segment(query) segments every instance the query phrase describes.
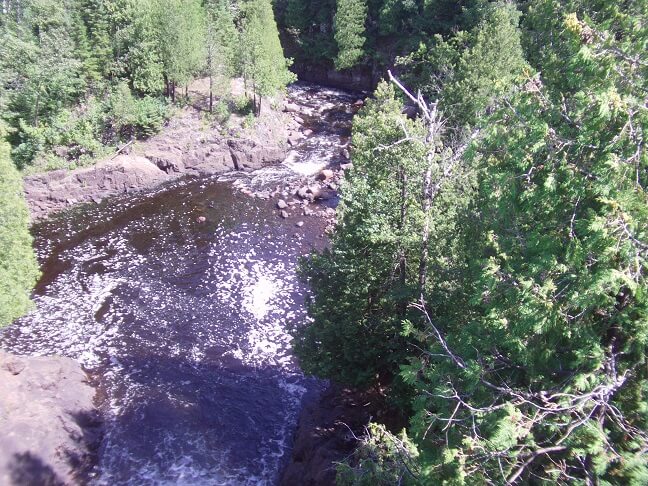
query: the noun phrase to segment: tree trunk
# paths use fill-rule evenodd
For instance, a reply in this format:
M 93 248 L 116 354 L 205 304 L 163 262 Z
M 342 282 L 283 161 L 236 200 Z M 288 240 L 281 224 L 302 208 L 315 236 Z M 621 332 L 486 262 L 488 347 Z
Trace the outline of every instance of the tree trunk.
M 210 70 L 209 83 L 209 112 L 213 114 L 213 77 Z
M 39 113 L 40 94 L 37 94 L 35 103 L 33 125 L 34 127 L 38 125 Z
M 403 292 L 407 284 L 407 259 L 406 250 L 403 243 L 403 238 L 405 230 L 405 226 L 407 217 L 408 180 L 408 179 L 405 167 L 401 166 L 399 168 L 399 177 L 401 185 L 400 202 L 400 218 L 398 226 L 400 239 L 399 256 L 398 277 L 401 288 L 401 292 Z M 403 319 L 407 313 L 408 299 L 404 298 L 398 305 L 398 310 L 399 314 Z
M 425 173 L 423 185 L 422 211 L 424 220 L 421 237 L 420 260 L 419 269 L 418 288 L 421 299 L 423 299 L 425 287 L 427 280 L 429 249 L 428 250 L 430 229 L 429 226 L 429 213 L 431 206 L 432 199 L 431 196 L 431 182 L 432 166 L 428 161 L 428 166 Z

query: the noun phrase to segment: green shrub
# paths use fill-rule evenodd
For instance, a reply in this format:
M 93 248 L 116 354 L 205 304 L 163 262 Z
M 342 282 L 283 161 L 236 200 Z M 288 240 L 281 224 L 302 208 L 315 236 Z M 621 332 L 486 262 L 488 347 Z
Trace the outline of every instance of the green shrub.
M 213 112 L 212 114 L 215 120 L 221 125 L 227 122 L 231 114 L 229 105 L 226 100 L 220 99 L 214 104 L 213 108 Z
M 393 435 L 382 424 L 369 423 L 365 436 L 361 438 L 358 446 L 350 457 L 338 465 L 337 469 L 336 484 L 340 486 L 389 486 L 398 484 L 407 485 L 414 485 L 419 484 L 417 458 L 419 454 L 416 447 L 407 436 L 404 430 L 400 436 Z
M 149 96 L 138 98 L 134 97 L 126 82 L 121 82 L 114 88 L 106 103 L 106 124 L 115 141 L 130 139 L 149 136 L 160 130 L 163 124 L 168 117 L 168 108 L 165 102 Z
M 251 99 L 244 95 L 235 97 L 232 101 L 233 107 L 232 111 L 238 114 L 243 116 L 254 113 L 253 107 L 253 103 Z

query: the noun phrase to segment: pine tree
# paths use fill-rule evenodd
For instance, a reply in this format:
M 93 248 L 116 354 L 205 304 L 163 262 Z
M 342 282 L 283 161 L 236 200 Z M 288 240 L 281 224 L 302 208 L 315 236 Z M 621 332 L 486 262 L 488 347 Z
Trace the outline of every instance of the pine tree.
M 296 350 L 306 371 L 355 384 L 369 384 L 380 374 L 385 376 L 393 373 L 405 346 L 399 332 L 403 315 L 403 305 L 415 294 L 418 263 L 418 237 L 421 225 L 420 198 L 424 160 L 424 145 L 416 140 L 423 138 L 423 127 L 401 115 L 402 103 L 396 99 L 392 86 L 382 84 L 377 88 L 375 101 L 370 101 L 360 114 L 355 117 L 353 131 L 353 169 L 342 189 L 343 198 L 339 207 L 339 225 L 333 239 L 331 251 L 313 257 L 304 263 L 303 273 L 310 283 L 314 294 L 309 310 L 315 322 L 303 330 L 297 341 Z
M 341 69 L 351 68 L 359 62 L 364 55 L 363 47 L 365 43 L 365 25 L 367 14 L 367 6 L 365 0 L 338 0 L 334 23 L 335 37 L 338 48 L 338 52 L 335 62 L 336 68 Z
M 4 126 L 0 124 L 0 326 L 6 325 L 22 315 L 30 308 L 30 293 L 39 275 L 38 266 L 32 248 L 32 239 L 27 228 L 29 218 L 24 198 L 22 192 L 22 179 L 10 158 L 10 147 L 4 138 L 6 134 Z
M 112 38 L 115 33 L 114 29 L 120 24 L 114 13 L 125 6 L 117 2 L 110 2 L 106 0 L 82 0 L 77 11 L 83 22 L 88 42 L 91 47 L 86 63 L 90 63 L 92 67 L 88 71 L 94 76 L 95 80 L 100 80 L 111 76 L 113 72 L 114 55 Z
M 475 203 L 475 237 L 465 289 L 469 299 L 455 315 L 423 309 L 427 330 L 419 335 L 427 347 L 403 369 L 403 378 L 419 389 L 412 426 L 419 444 L 426 452 L 424 482 L 522 483 L 540 481 L 564 484 L 570 482 L 644 484 L 648 478 L 646 396 L 648 377 L 645 364 L 648 347 L 648 304 L 645 275 L 648 252 L 648 198 L 645 193 L 648 158 L 643 138 L 648 128 L 645 94 L 646 41 L 646 10 L 621 10 L 618 5 L 540 0 L 531 3 L 527 22 L 535 28 L 528 35 L 553 40 L 550 44 L 528 42 L 530 57 L 538 68 L 492 117 L 484 121 L 485 133 L 472 155 L 472 162 L 482 166 L 479 196 Z
M 228 83 L 236 68 L 236 55 L 237 51 L 235 43 L 237 38 L 237 34 L 230 5 L 227 0 L 212 0 L 207 3 L 206 8 L 207 17 L 206 22 L 206 67 L 210 82 L 209 107 L 210 112 L 213 112 L 214 82 L 215 78 L 219 83 Z
M 285 88 L 288 84 L 296 79 L 295 75 L 288 70 L 291 60 L 285 58 L 282 50 L 271 4 L 269 0 L 246 0 L 241 7 L 242 20 L 240 50 L 241 69 L 245 79 L 252 83 L 256 113 L 259 114 L 261 109 L 261 97 L 274 95 Z
M 164 74 L 167 84 L 167 92 L 175 100 L 176 85 L 187 85 L 203 66 L 205 45 L 205 13 L 200 0 L 154 0 L 154 22 L 158 52 L 160 60 L 164 68 Z

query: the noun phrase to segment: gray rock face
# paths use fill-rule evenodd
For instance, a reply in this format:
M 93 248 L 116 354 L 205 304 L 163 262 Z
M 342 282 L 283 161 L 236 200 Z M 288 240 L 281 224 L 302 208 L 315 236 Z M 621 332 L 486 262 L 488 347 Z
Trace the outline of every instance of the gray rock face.
M 80 365 L 71 359 L 59 357 L 18 357 L 0 350 L 0 485 L 65 485 L 84 484 L 95 461 L 95 453 L 101 437 L 101 424 L 93 404 L 94 390 L 87 382 L 87 378 Z
M 25 195 L 34 221 L 79 202 L 91 202 L 115 195 L 153 187 L 170 180 L 186 175 L 206 176 L 220 174 L 234 170 L 251 170 L 282 161 L 286 155 L 286 150 L 278 145 L 265 145 L 255 141 L 246 139 L 214 139 L 188 150 L 182 151 L 174 147 L 153 147 L 144 151 L 143 155 L 122 155 L 100 162 L 94 166 L 71 171 L 59 170 L 26 177 L 24 181 Z
M 33 220 L 41 218 L 52 212 L 62 209 L 78 202 L 86 202 L 112 195 L 129 192 L 145 187 L 150 187 L 168 180 L 172 177 L 146 158 L 134 155 L 121 155 L 113 159 L 101 162 L 92 167 L 79 169 L 71 171 L 59 170 L 26 177 L 23 185 Z

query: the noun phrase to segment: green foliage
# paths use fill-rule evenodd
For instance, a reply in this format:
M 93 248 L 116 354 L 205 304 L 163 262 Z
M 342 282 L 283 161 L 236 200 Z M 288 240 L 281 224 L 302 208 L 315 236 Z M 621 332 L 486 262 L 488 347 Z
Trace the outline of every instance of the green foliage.
M 370 101 L 354 121 L 353 169 L 343 187 L 343 197 L 339 210 L 339 226 L 333 239 L 331 251 L 315 256 L 304 262 L 302 270 L 310 282 L 314 295 L 308 311 L 315 321 L 298 336 L 296 350 L 306 371 L 356 384 L 371 383 L 378 375 L 395 372 L 405 344 L 399 333 L 404 304 L 411 295 L 410 281 L 400 278 L 417 266 L 416 260 L 405 260 L 405 268 L 399 268 L 401 257 L 417 252 L 417 241 L 412 235 L 421 224 L 417 201 L 420 184 L 420 167 L 423 145 L 413 140 L 398 144 L 391 150 L 384 149 L 404 138 L 403 128 L 414 135 L 421 134 L 422 127 L 401 115 L 402 104 L 395 99 L 393 88 L 382 84 L 377 91 L 375 101 Z M 402 194 L 404 181 L 409 190 Z M 405 210 L 406 217 L 402 217 L 401 209 Z
M 530 76 L 508 103 L 483 122 L 483 138 L 471 153 L 472 163 L 482 166 L 479 195 L 474 207 L 476 236 L 468 273 L 463 314 L 433 313 L 432 323 L 444 338 L 431 332 L 425 347 L 430 352 L 410 359 L 402 373 L 418 390 L 411 430 L 423 450 L 430 451 L 423 464 L 429 482 L 485 483 L 516 479 L 526 483 L 536 477 L 559 483 L 596 478 L 609 483 L 642 484 L 648 474 L 646 459 L 645 366 L 648 307 L 645 276 L 648 217 L 645 174 L 648 158 L 641 138 L 647 127 L 648 117 L 642 94 L 646 88 L 645 70 L 638 68 L 645 61 L 646 29 L 637 29 L 637 17 L 619 14 L 619 9 L 589 10 L 590 5 L 538 1 L 531 4 L 526 22 L 534 27 L 528 36 L 553 39 L 551 46 L 529 41 L 527 47 L 541 74 Z M 455 360 L 444 350 L 444 344 L 459 358 Z
M 143 98 L 137 98 L 133 96 L 127 84 L 121 82 L 114 89 L 107 101 L 106 108 L 106 124 L 116 136 L 117 140 L 130 139 L 137 137 L 149 136 L 159 131 L 168 116 L 168 109 L 166 104 L 158 99 L 147 96 Z
M 398 61 L 408 68 L 407 81 L 430 96 L 439 97 L 444 114 L 456 124 L 474 124 L 484 112 L 495 104 L 498 98 L 509 92 L 514 83 L 519 80 L 526 66 L 525 58 L 521 44 L 521 35 L 518 26 L 520 14 L 512 3 L 495 2 L 481 7 L 475 7 L 465 14 L 470 18 L 471 31 L 458 31 L 446 39 L 439 35 L 435 36 L 432 42 L 421 44 L 417 50 Z
M 272 96 L 285 88 L 288 84 L 297 78 L 288 70 L 292 61 L 284 57 L 270 0 L 246 0 L 241 6 L 242 10 L 240 44 L 241 71 L 244 77 L 251 82 L 255 95 L 264 96 Z M 257 107 L 257 114 L 260 110 L 260 98 Z
M 336 484 L 340 486 L 389 486 L 397 484 L 408 485 L 421 484 L 416 480 L 419 473 L 417 459 L 419 454 L 415 445 L 407 436 L 404 429 L 399 436 L 392 435 L 382 424 L 370 423 L 365 436 L 352 455 L 337 467 Z
M 364 55 L 363 46 L 365 43 L 365 24 L 367 13 L 367 6 L 365 0 L 337 0 L 337 8 L 334 23 L 335 38 L 338 48 L 338 54 L 335 60 L 336 69 L 343 69 L 352 67 L 358 63 Z
M 74 44 L 68 33 L 72 22 L 69 12 L 60 3 L 41 0 L 30 0 L 25 3 L 20 22 L 8 17 L 0 30 L 0 77 L 6 89 L 0 90 L 0 105 L 2 118 L 14 127 L 18 127 L 21 119 L 30 126 L 37 126 L 41 121 L 47 123 L 61 108 L 77 99 L 83 88 L 83 84 L 80 76 L 81 64 L 75 57 Z
M 360 385 L 382 380 L 399 370 L 413 411 L 409 432 L 420 454 L 411 467 L 417 471 L 410 480 L 426 484 L 577 483 L 644 484 L 648 476 L 647 352 L 648 338 L 648 288 L 645 280 L 648 245 L 647 149 L 648 115 L 644 96 L 648 89 L 648 11 L 645 2 L 568 1 L 536 0 L 525 4 L 521 34 L 518 28 L 519 14 L 509 3 L 473 1 L 457 20 L 457 32 L 425 43 L 404 65 L 423 92 L 437 99 L 450 120 L 446 135 L 420 143 L 421 123 L 404 120 L 393 96 L 383 85 L 354 122 L 353 170 L 343 188 L 340 223 L 329 251 L 308 260 L 302 269 L 312 286 L 311 325 L 297 333 L 296 349 L 307 371 Z M 445 182 L 430 211 L 430 240 L 420 237 L 425 215 L 418 209 L 421 199 L 412 188 L 421 184 L 425 153 L 442 160 L 454 133 L 465 133 L 467 125 L 475 127 L 462 167 Z M 342 484 L 399 483 L 399 469 L 363 441 L 351 463 L 340 467 L 338 479 Z M 422 258 L 428 258 L 428 282 L 424 289 L 426 315 L 407 306 L 417 297 L 413 274 Z M 444 182 L 438 167 L 432 166 L 432 180 Z M 416 247 L 427 240 L 428 257 Z M 470 182 L 477 176 L 476 192 Z
M 336 0 L 317 0 L 313 1 L 295 0 L 287 0 L 283 14 L 278 19 L 282 24 L 280 25 L 284 34 L 289 36 L 297 48 L 298 60 L 308 60 L 318 62 L 325 62 L 334 58 L 337 51 L 337 46 L 334 38 L 333 23 L 336 6 Z M 281 2 L 275 2 L 275 7 L 281 11 Z
M 38 267 L 32 247 L 32 239 L 27 229 L 28 219 L 28 213 L 22 191 L 22 180 L 20 175 L 10 159 L 10 146 L 4 139 L 6 132 L 4 126 L 0 125 L 0 326 L 6 325 L 22 315 L 28 310 L 31 304 L 29 299 L 31 291 L 39 275 Z
M 229 95 L 229 85 L 230 79 L 236 71 L 238 50 L 237 41 L 238 34 L 235 27 L 231 7 L 227 0 L 213 0 L 206 3 L 206 73 L 210 78 L 210 107 L 212 106 L 213 100 L 214 81 L 222 95 Z
M 426 43 L 436 34 L 447 36 L 454 32 L 471 28 L 471 11 L 488 2 L 484 0 L 318 0 L 276 0 L 275 5 L 282 30 L 292 45 L 297 62 L 319 63 L 343 69 L 359 65 L 376 64 L 380 67 L 388 67 L 396 55 L 404 55 L 416 49 L 420 43 Z
M 152 6 L 153 10 L 152 15 L 155 28 L 156 44 L 160 60 L 164 68 L 165 78 L 170 82 L 176 84 L 187 84 L 199 71 L 203 65 L 205 45 L 205 26 L 204 22 L 205 14 L 200 0 L 153 0 Z
M 114 89 L 107 93 L 104 101 L 90 95 L 82 104 L 72 110 L 62 110 L 49 123 L 33 127 L 26 124 L 20 125 L 19 142 L 13 151 L 16 164 L 28 172 L 66 168 L 74 168 L 92 163 L 96 158 L 107 154 L 116 143 L 134 138 L 149 136 L 159 131 L 169 114 L 167 104 L 159 99 L 147 96 L 139 98 L 133 96 L 127 84 L 123 82 L 116 85 Z
M 522 72 L 526 65 L 522 48 L 518 26 L 520 14 L 512 3 L 493 3 L 484 8 L 480 15 L 482 19 L 470 34 L 469 47 L 462 51 L 449 77 L 444 83 L 441 100 L 443 109 L 451 119 L 461 123 L 475 123 L 478 118 L 488 108 L 493 106 L 498 98 L 509 92 L 515 81 L 520 79 Z
M 252 114 L 254 109 L 252 101 L 246 96 L 237 96 L 232 100 L 233 110 L 236 113 L 240 115 L 245 115 Z

